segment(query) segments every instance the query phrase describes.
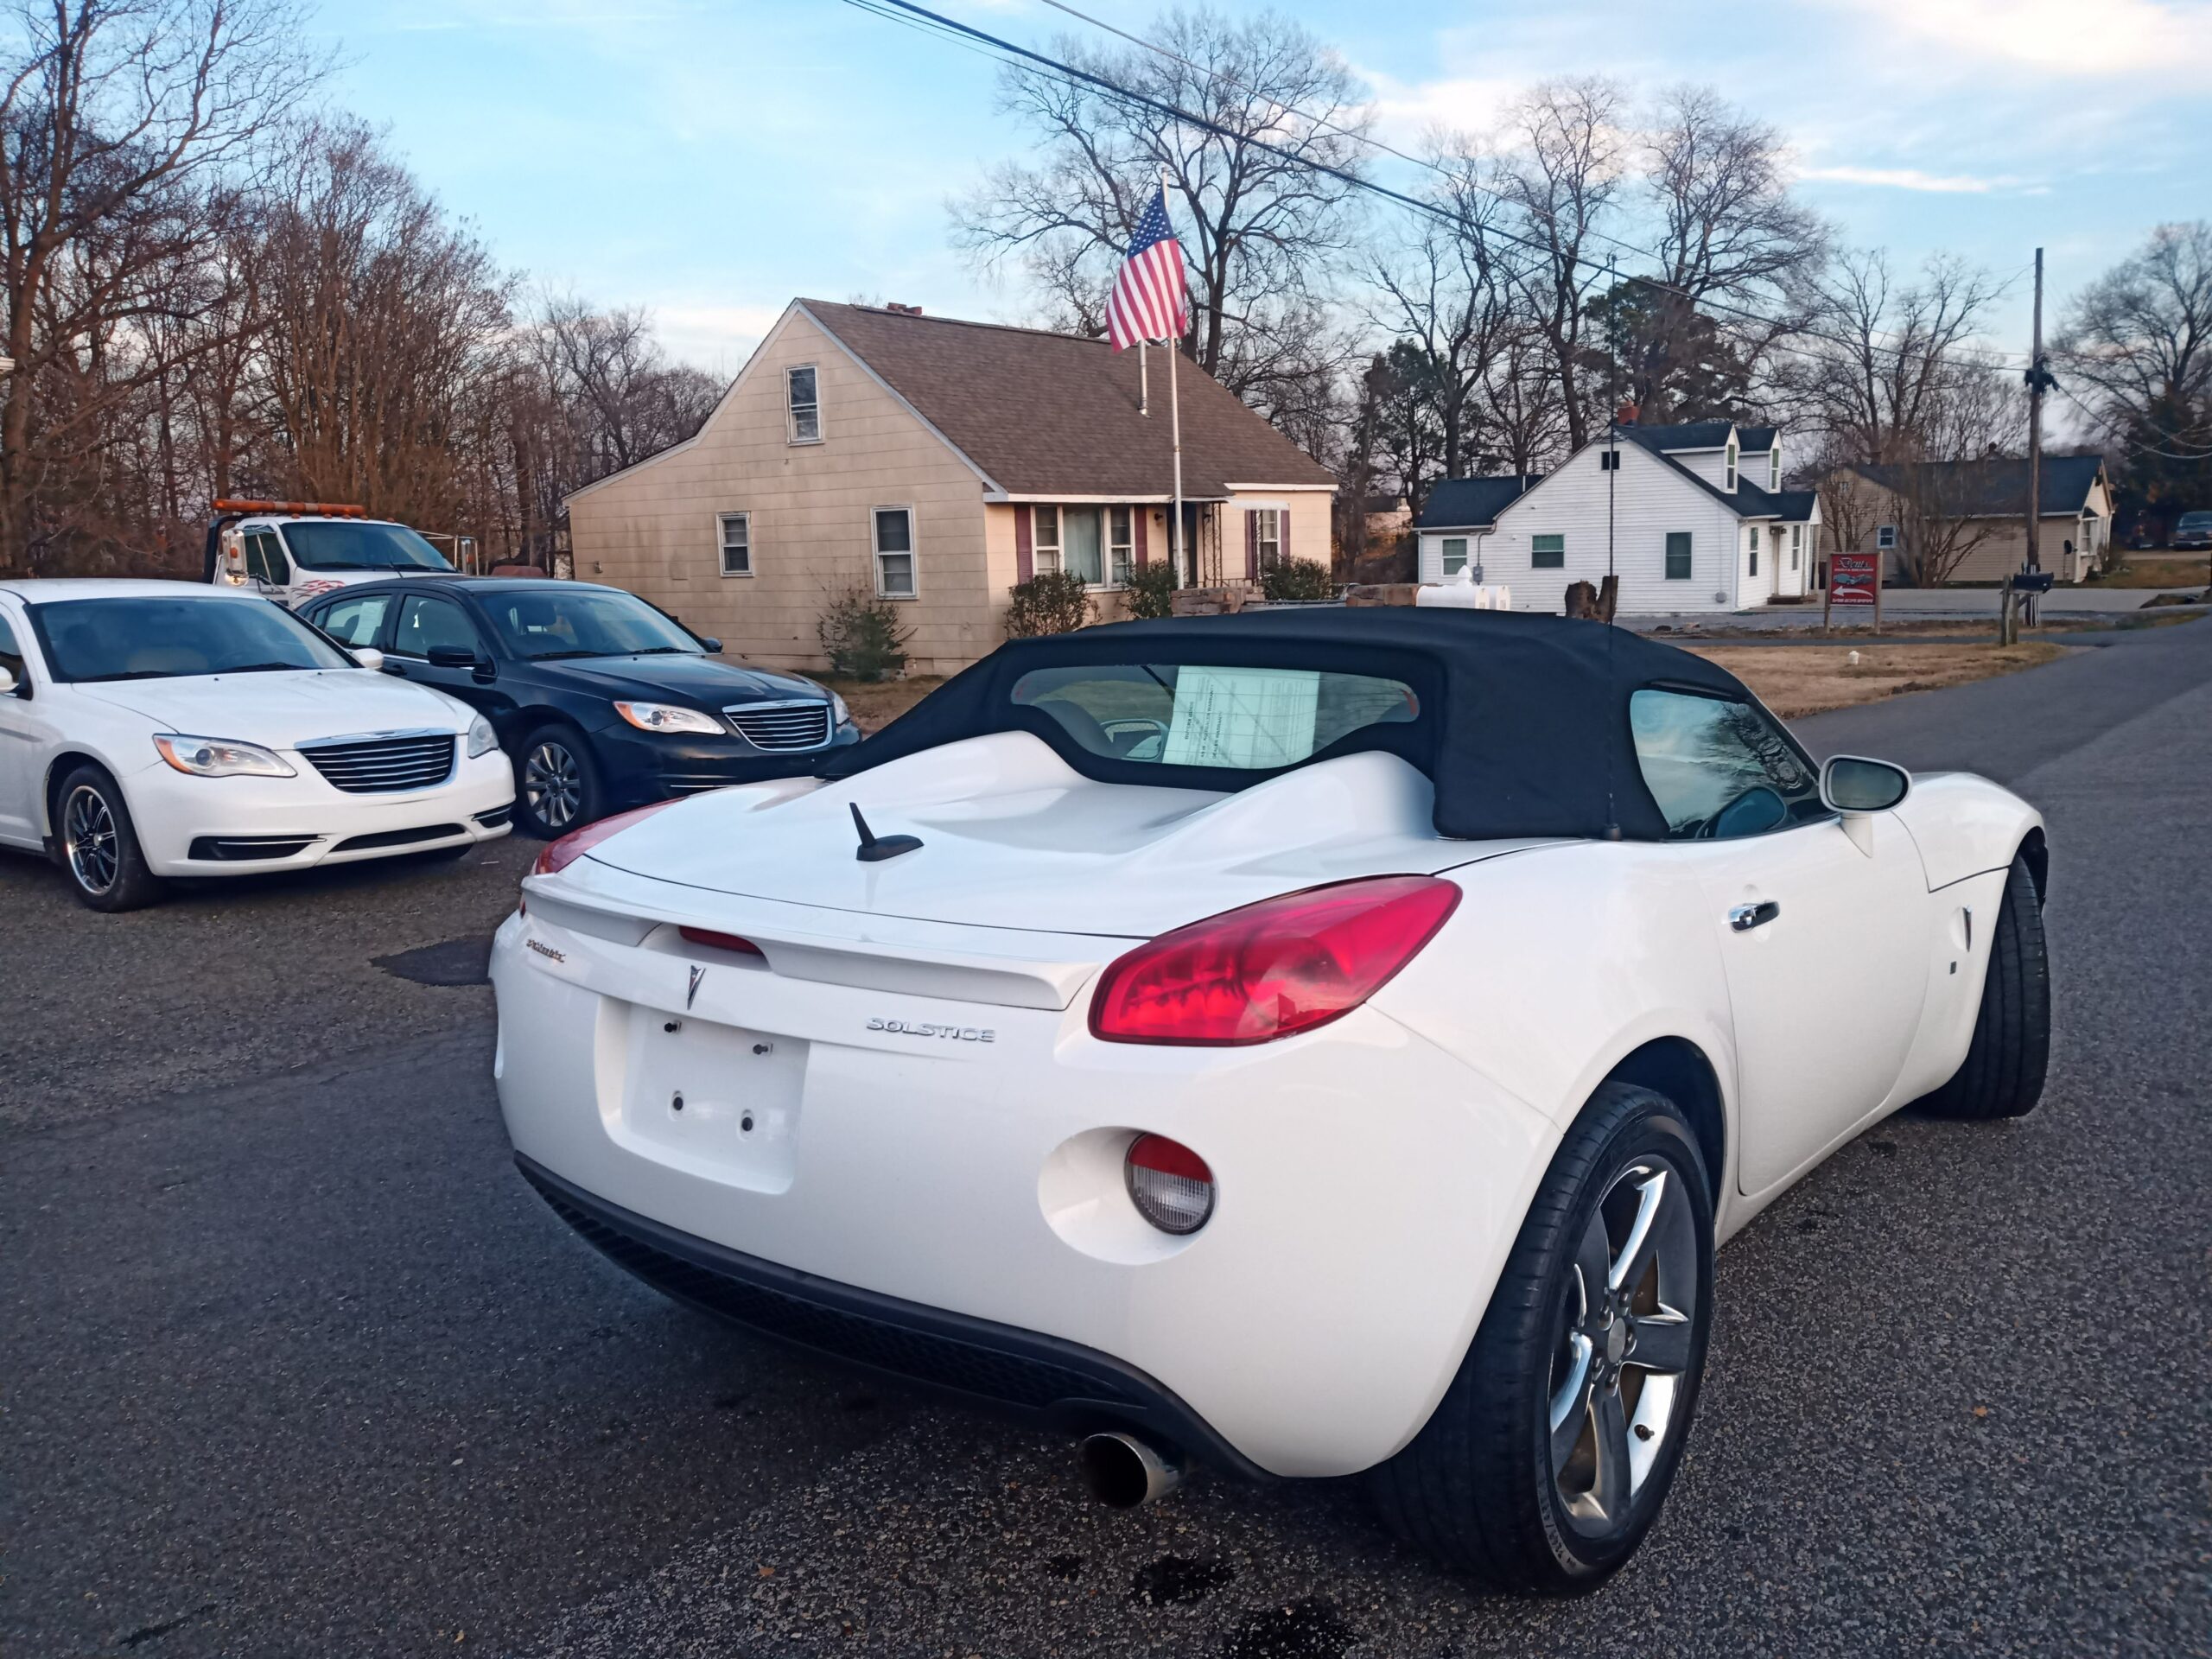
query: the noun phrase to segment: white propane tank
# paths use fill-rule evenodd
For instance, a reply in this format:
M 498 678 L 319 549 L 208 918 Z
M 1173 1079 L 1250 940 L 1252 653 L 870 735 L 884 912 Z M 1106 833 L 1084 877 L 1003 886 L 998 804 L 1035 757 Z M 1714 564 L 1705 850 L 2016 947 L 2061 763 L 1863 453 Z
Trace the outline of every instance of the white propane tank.
M 1416 607 L 1436 607 L 1502 610 L 1510 609 L 1510 589 L 1503 585 L 1477 584 L 1472 579 L 1471 571 L 1464 566 L 1453 578 L 1440 584 L 1425 585 L 1418 588 L 1414 596 Z

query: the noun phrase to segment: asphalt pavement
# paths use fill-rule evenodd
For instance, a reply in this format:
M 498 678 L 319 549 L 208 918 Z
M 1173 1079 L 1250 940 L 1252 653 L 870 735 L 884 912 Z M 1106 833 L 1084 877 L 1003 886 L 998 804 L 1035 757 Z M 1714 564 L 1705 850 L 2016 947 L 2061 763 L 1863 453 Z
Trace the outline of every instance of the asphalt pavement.
M 1085 1504 L 1065 1445 L 847 1378 L 660 1301 L 577 1243 L 512 1173 L 488 1080 L 491 1001 L 472 964 L 531 849 L 508 842 L 454 867 L 406 867 L 195 894 L 128 918 L 84 916 L 30 861 L 0 867 L 0 1657 L 505 1652 L 524 1656 L 1156 1653 L 1308 1659 L 1352 1654 L 2212 1654 L 2212 1243 L 2205 853 L 2212 816 L 2212 624 L 2190 624 L 2012 677 L 1802 721 L 1813 746 L 1989 772 L 2049 814 L 2057 1037 L 2044 1107 L 2012 1126 L 1893 1118 L 1847 1147 L 1722 1253 L 1709 1380 L 1680 1484 L 1645 1551 L 1602 1592 L 1570 1604 L 1480 1597 L 1386 1539 L 1349 1483 L 1255 1487 L 1205 1478 L 1134 1516 Z

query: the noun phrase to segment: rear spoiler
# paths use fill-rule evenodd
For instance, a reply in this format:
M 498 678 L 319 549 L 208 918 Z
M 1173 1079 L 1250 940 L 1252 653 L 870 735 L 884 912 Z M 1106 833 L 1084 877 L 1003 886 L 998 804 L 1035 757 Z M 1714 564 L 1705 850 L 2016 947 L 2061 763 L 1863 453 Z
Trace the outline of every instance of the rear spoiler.
M 271 513 L 292 517 L 325 517 L 366 519 L 366 508 L 358 505 L 221 498 L 211 503 L 213 514 L 206 534 L 202 581 L 211 584 L 215 581 L 219 560 L 221 532 L 242 517 Z

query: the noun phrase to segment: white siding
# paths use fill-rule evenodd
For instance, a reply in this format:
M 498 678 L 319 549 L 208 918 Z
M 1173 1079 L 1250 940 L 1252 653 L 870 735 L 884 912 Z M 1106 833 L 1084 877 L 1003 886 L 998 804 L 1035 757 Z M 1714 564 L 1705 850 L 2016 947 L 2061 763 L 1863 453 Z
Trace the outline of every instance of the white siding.
M 1675 451 L 1669 453 L 1674 461 L 1723 490 L 1727 489 L 1726 450 L 1722 448 L 1710 451 Z M 1754 479 L 1753 482 L 1763 482 L 1763 473 L 1761 477 Z M 1741 459 L 1739 455 L 1739 477 L 1741 474 Z
M 1422 532 L 1420 537 L 1417 555 L 1417 581 L 1432 585 L 1448 579 L 1443 567 L 1443 543 L 1447 539 L 1465 539 L 1468 543 L 1468 558 L 1470 565 L 1484 565 L 1492 538 L 1487 531 L 1452 531 L 1441 532 Z
M 1736 533 L 1736 556 L 1738 563 L 1739 606 L 1745 607 L 1763 604 L 1776 592 L 1776 566 L 1769 524 L 1764 521 L 1739 526 Z M 1757 575 L 1751 574 L 1753 544 L 1757 547 Z
M 1612 517 L 1614 560 L 1620 583 L 1618 610 L 1624 614 L 1727 611 L 1736 607 L 1737 576 L 1742 567 L 1743 531 L 1733 512 L 1642 448 L 1624 442 Z M 1514 609 L 1560 613 L 1567 586 L 1577 580 L 1601 582 L 1607 569 L 1608 475 L 1599 464 L 1603 445 L 1589 446 L 1500 514 L 1496 531 L 1482 546 L 1485 581 L 1510 587 Z M 1670 531 L 1692 534 L 1691 577 L 1685 581 L 1665 578 L 1665 542 Z M 1565 569 L 1540 570 L 1530 564 L 1532 537 L 1548 532 L 1565 535 Z M 1424 534 L 1422 577 L 1430 581 L 1429 537 Z

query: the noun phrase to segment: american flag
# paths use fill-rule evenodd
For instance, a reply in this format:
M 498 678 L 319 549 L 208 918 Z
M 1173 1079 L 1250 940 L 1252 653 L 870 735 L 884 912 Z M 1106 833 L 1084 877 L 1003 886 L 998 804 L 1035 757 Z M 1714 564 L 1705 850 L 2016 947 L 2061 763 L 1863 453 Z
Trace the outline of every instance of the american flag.
M 1142 216 L 1106 302 L 1110 344 L 1116 353 L 1143 340 L 1166 340 L 1179 337 L 1183 331 L 1187 291 L 1181 253 L 1168 219 L 1163 188 L 1158 188 Z

